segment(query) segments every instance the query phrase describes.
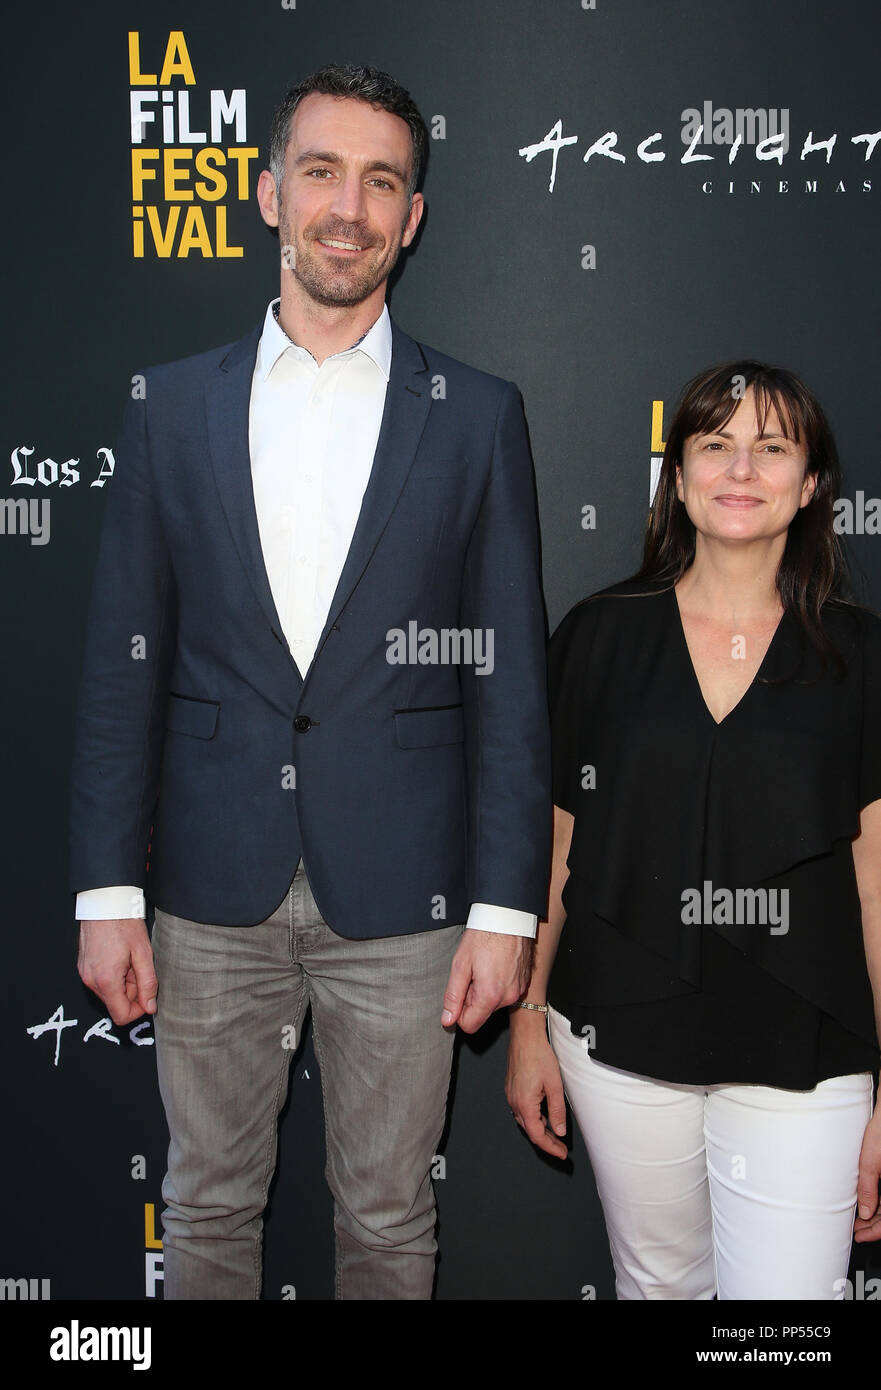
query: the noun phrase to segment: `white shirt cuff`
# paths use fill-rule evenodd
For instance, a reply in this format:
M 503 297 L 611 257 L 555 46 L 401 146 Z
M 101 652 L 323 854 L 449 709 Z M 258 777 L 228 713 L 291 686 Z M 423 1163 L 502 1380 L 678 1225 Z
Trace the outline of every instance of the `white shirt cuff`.
M 465 927 L 503 934 L 534 938 L 537 931 L 537 916 L 524 911 L 483 903 L 473 903 Z
M 146 917 L 144 892 L 136 886 L 111 886 L 79 892 L 76 897 L 75 916 L 77 920 L 107 920 Z

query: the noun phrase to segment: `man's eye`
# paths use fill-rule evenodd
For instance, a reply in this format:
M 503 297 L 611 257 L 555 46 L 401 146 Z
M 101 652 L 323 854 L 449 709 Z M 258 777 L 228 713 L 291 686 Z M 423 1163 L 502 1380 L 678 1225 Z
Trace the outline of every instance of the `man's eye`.
M 706 443 L 705 447 L 708 449 L 716 450 L 724 448 L 724 446 L 721 441 L 711 440 Z
M 389 181 L 377 176 L 370 181 L 375 185 L 385 189 L 391 189 L 392 185 Z
M 309 170 L 309 175 L 315 177 L 319 178 L 326 175 L 330 178 L 330 171 L 325 168 L 320 168 L 316 169 Z

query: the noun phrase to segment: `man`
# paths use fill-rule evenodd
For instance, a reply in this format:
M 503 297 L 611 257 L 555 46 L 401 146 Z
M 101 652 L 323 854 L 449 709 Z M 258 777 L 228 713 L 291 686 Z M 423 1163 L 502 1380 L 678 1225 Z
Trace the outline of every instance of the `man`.
M 237 344 L 150 371 L 124 419 L 91 602 L 72 780 L 72 883 L 81 920 L 80 974 L 120 1024 L 154 1011 L 158 1071 L 171 1137 L 163 1200 L 166 1298 L 258 1298 L 262 1219 L 292 1052 L 310 1004 L 325 1103 L 328 1179 L 335 1201 L 337 1298 L 430 1298 L 433 1276 L 435 1211 L 429 1169 L 443 1125 L 455 1023 L 470 1033 L 525 990 L 536 915 L 544 911 L 549 858 L 549 762 L 534 488 L 522 410 L 515 387 L 420 346 L 391 323 L 385 303 L 386 278 L 421 220 L 426 128 L 407 92 L 373 69 L 328 67 L 291 90 L 274 117 L 269 168 L 258 180 L 259 210 L 281 240 L 281 292 L 260 326 Z M 143 890 L 156 906 L 152 951 L 143 916 Z

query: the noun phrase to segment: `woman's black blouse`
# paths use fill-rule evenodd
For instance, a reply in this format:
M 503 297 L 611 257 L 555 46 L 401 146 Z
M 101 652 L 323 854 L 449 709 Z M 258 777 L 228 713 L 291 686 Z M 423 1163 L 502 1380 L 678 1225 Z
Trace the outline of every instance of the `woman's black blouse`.
M 718 725 L 708 710 L 691 661 L 673 588 L 630 581 L 582 601 L 566 616 L 552 639 L 549 656 L 555 803 L 575 817 L 563 900 L 567 915 L 549 985 L 549 1001 L 587 1041 L 596 1060 L 657 1079 L 688 1084 L 751 1083 L 806 1090 L 827 1077 L 877 1069 L 879 1056 L 851 844 L 862 808 L 881 797 L 881 620 L 861 608 L 830 602 L 823 609 L 824 630 L 844 661 L 844 672 L 823 661 L 795 619 L 784 613 L 756 677 L 736 707 Z

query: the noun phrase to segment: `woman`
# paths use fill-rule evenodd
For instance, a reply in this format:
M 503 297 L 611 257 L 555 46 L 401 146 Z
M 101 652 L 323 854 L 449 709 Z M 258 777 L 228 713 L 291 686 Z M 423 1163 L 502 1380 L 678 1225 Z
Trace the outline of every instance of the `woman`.
M 531 987 L 512 1011 L 507 1096 L 517 1120 L 540 1149 L 564 1156 L 565 1091 L 586 1142 L 604 1210 L 620 1299 L 831 1299 L 842 1296 L 852 1240 L 880 1239 L 881 1107 L 871 1116 L 881 1017 L 881 620 L 842 600 L 842 561 L 832 521 L 840 477 L 832 436 L 816 399 L 792 373 L 743 360 L 705 372 L 688 384 L 670 429 L 639 575 L 576 605 L 554 634 L 549 661 L 554 754 L 555 834 L 549 917 L 540 927 Z

